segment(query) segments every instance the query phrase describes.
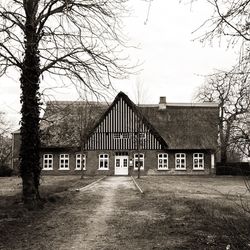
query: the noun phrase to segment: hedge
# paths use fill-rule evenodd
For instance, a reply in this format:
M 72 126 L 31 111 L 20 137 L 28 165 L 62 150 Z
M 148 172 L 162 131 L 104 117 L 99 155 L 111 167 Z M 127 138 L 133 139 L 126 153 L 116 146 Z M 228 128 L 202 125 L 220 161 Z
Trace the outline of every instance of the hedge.
M 216 175 L 228 175 L 239 176 L 243 176 L 250 175 L 250 164 L 247 162 L 233 162 L 224 164 L 220 163 L 217 163 L 216 166 Z

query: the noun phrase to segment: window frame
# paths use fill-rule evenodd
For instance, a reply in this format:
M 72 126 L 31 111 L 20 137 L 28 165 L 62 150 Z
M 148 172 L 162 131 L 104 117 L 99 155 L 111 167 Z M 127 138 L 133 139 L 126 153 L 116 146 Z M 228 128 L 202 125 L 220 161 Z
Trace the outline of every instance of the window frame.
M 83 154 L 77 153 L 79 154 L 76 154 L 75 169 L 76 170 L 86 170 L 86 156 L 87 155 Z M 84 159 L 84 164 L 82 168 L 82 165 Z M 80 160 L 80 164 L 77 163 L 79 163 L 78 161 Z
M 186 170 L 186 153 L 176 153 L 175 156 L 175 170 Z M 177 160 L 184 160 L 184 167 L 180 167 L 178 169 L 177 165 L 179 164 L 180 166 L 182 165 L 181 161 L 180 163 L 177 163 Z
M 144 156 L 145 158 L 144 153 L 140 153 L 140 163 L 142 160 L 142 167 L 141 165 L 140 170 L 144 170 Z M 135 153 L 134 156 L 134 170 L 137 170 L 138 172 L 138 167 L 136 167 L 136 160 L 138 160 L 138 153 Z M 136 156 L 137 154 L 137 158 Z M 141 156 L 142 154 L 142 158 Z
M 43 166 L 42 170 L 53 170 L 53 154 L 43 154 Z M 47 163 L 46 165 L 50 165 L 52 167 L 45 167 L 45 161 L 45 160 L 49 161 L 50 159 L 50 158 L 44 157 L 47 156 L 51 156 L 51 160 L 51 163 Z
M 109 154 L 102 153 L 104 154 L 99 154 L 99 159 L 98 170 L 109 170 Z M 105 161 L 107 161 L 107 168 L 101 167 L 101 162 L 103 162 L 103 166 L 105 166 Z M 104 157 L 101 157 L 102 156 Z
M 205 169 L 204 158 L 204 153 L 193 153 L 193 170 L 203 170 Z M 202 160 L 202 167 L 199 167 L 200 164 L 199 164 L 199 160 Z M 198 161 L 197 165 L 198 163 L 198 167 L 195 167 L 195 160 L 196 160 Z M 195 156 L 196 155 L 198 156 Z
M 168 163 L 168 154 L 166 153 L 159 153 L 158 155 L 158 170 L 169 170 Z M 162 165 L 164 166 L 165 164 L 164 165 L 164 160 L 167 160 L 166 167 L 162 167 L 160 168 L 159 166 Z M 160 160 L 162 160 L 162 163 L 160 163 Z
M 142 140 L 146 140 L 146 132 L 139 132 L 139 139 Z
M 59 159 L 59 170 L 70 170 L 69 164 L 70 164 L 69 154 L 60 154 Z M 67 165 L 69 166 L 65 167 L 66 164 L 65 161 L 68 160 L 68 164 Z M 62 162 L 63 160 L 63 163 Z M 62 166 L 63 165 L 63 168 Z
M 113 139 L 116 140 L 126 140 L 130 138 L 129 132 L 114 132 L 113 135 Z

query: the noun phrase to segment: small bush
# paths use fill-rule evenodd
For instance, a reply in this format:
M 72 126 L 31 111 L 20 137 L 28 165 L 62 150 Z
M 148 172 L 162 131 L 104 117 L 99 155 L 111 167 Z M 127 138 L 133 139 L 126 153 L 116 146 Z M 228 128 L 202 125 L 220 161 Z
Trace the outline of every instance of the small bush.
M 3 166 L 0 166 L 0 177 L 10 177 L 13 173 L 13 169 L 5 165 L 1 165 Z
M 249 163 L 245 162 L 233 162 L 231 163 L 227 163 L 223 164 L 221 163 L 217 163 L 216 170 L 216 174 L 219 175 L 226 175 L 243 176 L 249 176 L 250 174 L 250 167 Z

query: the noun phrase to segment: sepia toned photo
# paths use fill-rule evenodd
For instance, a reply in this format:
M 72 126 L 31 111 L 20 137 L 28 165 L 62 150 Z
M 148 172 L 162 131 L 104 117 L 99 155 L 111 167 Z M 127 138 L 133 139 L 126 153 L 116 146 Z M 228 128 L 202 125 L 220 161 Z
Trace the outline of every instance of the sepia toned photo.
M 245 0 L 32 0 L 0 0 L 0 250 L 224 250 L 250 250 L 250 78 L 250 2 Z

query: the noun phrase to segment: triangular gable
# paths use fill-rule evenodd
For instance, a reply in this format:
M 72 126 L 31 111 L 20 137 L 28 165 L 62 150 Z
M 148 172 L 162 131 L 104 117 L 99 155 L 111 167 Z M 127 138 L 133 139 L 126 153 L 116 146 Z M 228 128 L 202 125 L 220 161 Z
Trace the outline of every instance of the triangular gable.
M 139 146 L 141 150 L 142 149 L 164 149 L 168 147 L 166 143 L 152 125 L 148 121 L 141 112 L 131 100 L 121 91 L 116 97 L 113 102 L 94 127 L 87 140 L 86 149 L 91 150 L 136 150 Z M 139 135 L 140 140 L 137 139 Z

